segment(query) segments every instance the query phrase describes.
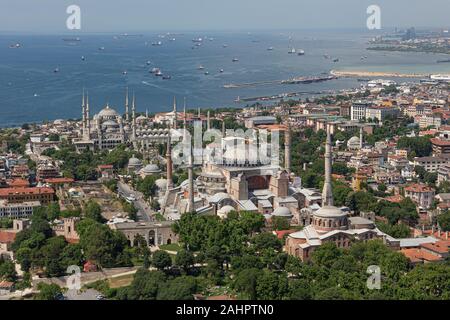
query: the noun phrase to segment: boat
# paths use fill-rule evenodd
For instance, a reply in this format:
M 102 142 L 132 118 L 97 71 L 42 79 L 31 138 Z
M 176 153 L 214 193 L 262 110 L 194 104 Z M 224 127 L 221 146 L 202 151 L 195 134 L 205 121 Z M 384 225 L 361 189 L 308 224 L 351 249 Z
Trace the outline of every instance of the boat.
M 74 38 L 63 38 L 63 41 L 72 42 L 78 42 L 82 40 L 78 37 Z
M 152 71 L 151 69 L 150 73 L 154 73 L 155 74 L 161 70 L 158 68 L 152 68 Z
M 165 80 L 170 80 L 171 78 L 171 76 L 169 75 L 165 75 L 161 78 Z
M 127 71 L 125 69 L 122 73 L 123 75 L 127 75 Z
M 224 71 L 224 69 L 220 69 L 220 73 L 223 73 Z
M 18 43 L 14 43 L 16 44 L 12 44 L 8 47 L 14 49 L 16 48 L 20 48 L 22 46 Z
M 148 65 L 152 64 L 150 63 L 152 62 L 148 60 L 146 63 Z
M 450 82 L 450 74 L 434 74 L 430 75 L 430 77 L 431 80 L 435 80 L 441 82 Z
M 203 74 L 208 75 L 209 75 L 209 72 L 207 71 Z
M 192 39 L 192 42 L 196 43 L 200 43 L 204 41 L 203 40 L 200 36 L 199 38 L 196 38 Z
M 85 61 L 85 56 L 82 56 L 81 59 L 83 61 Z
M 236 58 L 234 58 L 233 57 L 232 62 L 237 62 L 240 60 Z
M 273 47 L 270 47 L 266 50 L 271 51 L 275 50 L 274 49 Z
M 155 74 L 155 76 L 163 76 L 163 72 L 162 74 L 161 70 L 158 70 Z
M 59 71 L 59 68 L 55 68 L 53 72 L 56 73 L 60 72 Z
M 204 70 L 204 66 L 200 65 L 198 66 L 198 70 Z
M 450 59 L 445 59 L 441 60 L 437 60 L 437 63 L 449 63 L 450 61 Z
M 105 47 L 101 46 L 103 47 L 99 47 L 100 52 L 101 51 L 105 50 Z
M 223 48 L 227 48 L 229 46 L 227 44 L 223 44 Z
M 336 62 L 335 63 L 340 61 L 338 60 L 340 59 L 336 58 L 332 60 L 334 61 L 332 62 Z
M 296 49 L 294 48 L 291 49 L 287 52 L 290 54 L 295 54 L 296 53 Z
M 305 55 L 305 51 L 303 49 L 299 49 L 301 50 L 298 50 L 297 54 L 300 56 Z
M 325 59 L 330 59 L 331 58 L 330 55 L 326 54 L 323 55 Z

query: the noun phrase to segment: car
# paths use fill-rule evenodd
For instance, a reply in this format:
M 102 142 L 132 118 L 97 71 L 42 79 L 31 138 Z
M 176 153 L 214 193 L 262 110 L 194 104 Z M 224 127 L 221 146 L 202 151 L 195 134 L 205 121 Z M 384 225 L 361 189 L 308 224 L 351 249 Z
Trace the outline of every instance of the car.
M 102 294 L 98 294 L 97 296 L 96 294 L 96 300 L 104 300 L 105 298 Z

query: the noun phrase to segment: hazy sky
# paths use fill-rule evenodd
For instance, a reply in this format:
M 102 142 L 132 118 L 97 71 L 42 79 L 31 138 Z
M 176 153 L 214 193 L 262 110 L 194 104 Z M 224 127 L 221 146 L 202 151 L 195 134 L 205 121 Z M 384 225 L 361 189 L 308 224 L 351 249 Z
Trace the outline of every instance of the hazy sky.
M 369 5 L 376 4 L 381 7 L 382 27 L 405 27 L 414 26 L 447 27 L 450 23 L 450 0 L 0 0 L 0 31 L 56 33 L 66 32 L 67 7 L 73 3 L 81 7 L 81 32 L 179 31 L 188 30 L 239 30 L 243 31 L 261 29 L 346 28 L 365 28 L 367 16 L 366 10 Z

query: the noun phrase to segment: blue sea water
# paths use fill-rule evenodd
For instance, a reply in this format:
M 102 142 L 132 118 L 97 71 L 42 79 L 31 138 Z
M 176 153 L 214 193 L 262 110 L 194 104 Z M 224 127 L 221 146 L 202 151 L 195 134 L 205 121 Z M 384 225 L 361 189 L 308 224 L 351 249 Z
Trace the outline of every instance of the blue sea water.
M 226 84 L 288 79 L 292 77 L 318 75 L 334 69 L 400 72 L 433 73 L 449 72 L 450 64 L 436 64 L 442 55 L 414 53 L 367 51 L 366 44 L 372 35 L 362 32 L 299 31 L 295 32 L 279 32 L 239 33 L 211 32 L 178 34 L 162 37 L 157 34 L 132 35 L 124 36 L 110 34 L 80 35 L 80 42 L 63 41 L 64 36 L 0 35 L 0 126 L 10 126 L 61 118 L 80 118 L 82 87 L 89 91 L 91 111 L 97 112 L 108 103 L 119 111 L 124 111 L 124 96 L 126 87 L 135 92 L 137 111 L 143 112 L 147 109 L 151 112 L 170 110 L 175 95 L 181 106 L 183 97 L 187 99 L 188 108 L 224 107 L 243 106 L 234 102 L 236 98 L 273 95 L 285 92 L 333 90 L 360 86 L 356 79 L 339 79 L 321 83 L 297 85 L 269 85 L 231 89 L 222 88 Z M 163 73 L 172 77 L 169 81 L 148 72 L 155 67 L 160 68 Z M 304 56 L 288 54 L 289 47 L 306 50 Z M 204 37 L 203 45 L 196 47 L 192 38 Z M 340 60 L 336 63 L 324 58 L 326 54 Z M 22 47 L 15 49 L 8 48 L 13 43 L 20 43 Z M 162 46 L 153 46 L 152 42 L 162 41 Z M 203 71 L 198 70 L 199 65 L 205 66 Z M 232 58 L 238 58 L 239 62 L 232 62 Z M 273 47 L 272 52 L 266 49 Z

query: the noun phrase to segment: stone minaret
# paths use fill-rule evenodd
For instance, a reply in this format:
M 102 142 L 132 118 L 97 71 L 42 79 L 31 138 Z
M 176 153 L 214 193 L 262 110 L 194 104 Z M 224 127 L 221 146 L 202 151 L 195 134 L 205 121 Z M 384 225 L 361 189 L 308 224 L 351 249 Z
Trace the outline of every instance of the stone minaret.
M 288 126 L 286 131 L 285 132 L 285 169 L 290 175 L 291 167 L 291 132 L 290 125 L 288 122 Z
M 360 149 L 364 148 L 363 147 L 363 127 L 360 127 Z
M 330 130 L 331 129 L 327 123 L 327 134 L 325 150 L 325 180 L 323 188 L 322 197 L 322 206 L 333 206 L 334 204 L 333 198 L 331 181 L 332 165 L 332 155 L 331 151 L 332 145 Z
M 91 131 L 90 115 L 89 98 L 88 94 L 87 92 L 86 101 L 86 125 L 87 131 L 86 136 L 88 140 L 90 139 Z
M 207 130 L 210 130 L 211 126 L 210 128 L 210 110 L 208 110 L 207 113 Z
M 174 117 L 173 126 L 174 129 L 177 129 L 177 120 L 178 122 L 177 116 L 177 112 L 176 97 L 174 97 L 173 108 Z
M 135 141 L 136 139 L 136 120 L 135 99 L 135 95 L 133 92 L 132 105 L 132 140 Z
M 85 96 L 84 89 L 83 87 L 82 98 L 82 129 L 82 133 L 83 137 L 84 137 L 86 129 L 86 118 L 85 101 Z
M 125 119 L 128 124 L 129 121 L 129 100 L 128 87 L 126 88 L 125 105 Z
M 189 195 L 188 203 L 187 212 L 193 212 L 195 211 L 194 202 L 194 194 L 193 169 L 193 150 L 192 143 L 190 143 L 190 151 L 188 169 L 188 189 Z
M 167 140 L 166 157 L 166 161 L 167 189 L 168 190 L 173 188 L 173 184 L 172 173 L 173 168 L 172 157 L 171 143 L 170 134 L 170 129 L 169 131 L 169 135 Z
M 225 138 L 226 133 L 225 118 L 223 118 L 222 125 L 222 137 Z

